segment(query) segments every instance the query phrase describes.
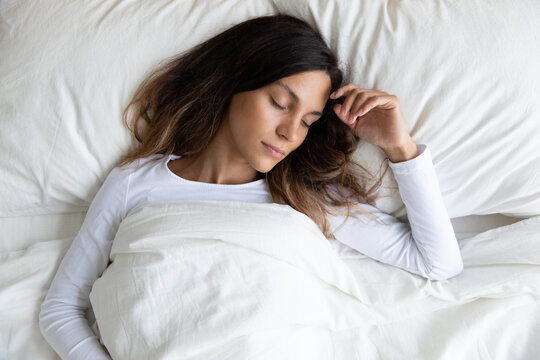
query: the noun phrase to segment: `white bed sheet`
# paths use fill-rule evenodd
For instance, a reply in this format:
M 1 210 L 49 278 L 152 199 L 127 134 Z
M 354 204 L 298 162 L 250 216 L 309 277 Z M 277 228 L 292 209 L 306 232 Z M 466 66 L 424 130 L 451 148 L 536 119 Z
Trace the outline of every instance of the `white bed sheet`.
M 472 215 L 461 217 L 451 219 L 457 239 L 460 240 L 470 238 L 482 232 L 511 224 L 523 220 L 523 218 L 518 218 L 507 216 L 500 214 L 492 214 L 488 215 Z

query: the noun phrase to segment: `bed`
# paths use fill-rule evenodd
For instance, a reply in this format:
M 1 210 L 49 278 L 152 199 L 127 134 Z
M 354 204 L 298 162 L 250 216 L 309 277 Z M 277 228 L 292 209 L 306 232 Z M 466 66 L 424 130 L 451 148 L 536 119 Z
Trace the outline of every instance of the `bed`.
M 444 200 L 456 232 L 464 262 L 464 271 L 457 277 L 441 281 L 428 280 L 374 260 L 334 240 L 320 244 L 343 274 L 347 273 L 369 314 L 376 314 L 375 321 L 366 321 L 334 342 L 334 357 L 318 353 L 320 359 L 537 359 L 540 335 L 540 99 L 540 26 L 540 3 L 534 0 L 485 2 L 478 0 L 458 1 L 234 0 L 218 1 L 197 0 L 141 2 L 125 1 L 73 2 L 10 0 L 0 2 L 0 224 L 0 359 L 58 359 L 41 335 L 38 323 L 39 308 L 57 267 L 81 225 L 91 200 L 125 150 L 136 144 L 121 123 L 121 113 L 139 82 L 160 62 L 241 21 L 256 16 L 284 13 L 300 17 L 316 27 L 337 53 L 348 80 L 366 88 L 381 89 L 399 96 L 411 136 L 416 143 L 429 144 Z M 385 174 L 377 207 L 403 220 L 408 217 L 390 170 Z M 361 142 L 354 157 L 374 173 L 380 170 L 386 159 L 380 149 Z M 294 358 L 316 359 L 305 349 Z M 93 311 L 86 315 L 97 333 Z M 337 323 L 338 311 L 326 314 Z M 232 303 L 233 310 L 240 310 L 241 303 Z M 185 355 L 187 359 L 210 358 Z

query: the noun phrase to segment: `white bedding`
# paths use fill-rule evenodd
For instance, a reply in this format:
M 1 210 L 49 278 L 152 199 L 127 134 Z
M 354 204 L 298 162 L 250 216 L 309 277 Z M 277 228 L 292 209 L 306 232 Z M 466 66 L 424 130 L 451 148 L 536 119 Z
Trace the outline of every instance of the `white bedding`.
M 426 280 L 404 272 L 399 272 L 384 264 L 377 262 L 357 253 L 337 242 L 333 242 L 339 255 L 352 270 L 369 302 L 384 319 L 370 330 L 369 342 L 370 355 L 362 358 L 377 359 L 536 359 L 538 355 L 538 335 L 540 331 L 540 231 L 540 215 L 508 225 L 483 232 L 471 238 L 463 239 L 459 241 L 464 261 L 464 272 L 457 277 L 441 282 Z
M 314 359 L 351 358 L 335 347 L 335 337 L 341 342 L 349 329 L 376 323 L 375 312 L 363 304 L 363 296 L 349 268 L 341 261 L 315 223 L 305 215 L 285 205 L 216 201 L 182 201 L 178 202 L 148 204 L 132 210 L 122 222 L 114 241 L 110 256 L 111 264 L 93 286 L 90 297 L 102 340 L 114 359 Z M 353 342 L 347 348 L 357 348 Z
M 418 359 L 528 359 L 537 356 L 539 334 L 538 243 L 540 204 L 540 102 L 537 97 L 540 92 L 540 43 L 540 2 L 503 0 L 487 4 L 480 0 L 453 2 L 439 0 L 424 2 L 377 0 L 228 0 L 220 2 L 201 0 L 136 2 L 123 0 L 113 2 L 0 0 L 0 259 L 0 359 L 57 359 L 38 331 L 37 312 L 60 260 L 84 219 L 85 212 L 103 180 L 122 154 L 133 143 L 120 122 L 121 113 L 133 91 L 152 66 L 242 20 L 279 11 L 301 17 L 317 27 L 336 51 L 350 79 L 366 87 L 378 88 L 399 95 L 413 140 L 430 145 L 441 190 L 464 256 L 465 270 L 459 277 L 441 282 L 428 281 L 368 258 L 339 243 L 329 242 L 351 271 L 372 307 L 384 318 L 377 326 L 365 329 L 363 359 L 413 358 Z M 377 203 L 381 209 L 400 217 L 406 215 L 390 171 L 383 180 L 383 192 L 388 195 Z M 371 169 L 377 169 L 384 154 L 364 143 L 357 151 L 357 158 Z M 512 217 L 534 217 L 524 221 Z
M 540 329 L 540 262 L 537 255 L 540 250 L 540 217 L 535 217 L 459 240 L 465 264 L 464 272 L 455 278 L 440 282 L 427 280 L 369 258 L 336 241 L 329 241 L 330 247 L 348 267 L 356 280 L 364 302 L 377 314 L 379 323 L 361 330 L 357 335 L 363 339 L 362 359 L 416 358 L 421 359 L 506 359 L 510 358 L 533 359 L 537 351 L 536 337 Z M 25 250 L 1 252 L 0 260 L 0 359 L 58 359 L 40 334 L 37 321 L 38 309 L 58 264 L 72 238 L 42 241 Z M 342 344 L 348 343 L 346 338 L 342 338 Z M 224 266 L 223 271 L 232 268 Z

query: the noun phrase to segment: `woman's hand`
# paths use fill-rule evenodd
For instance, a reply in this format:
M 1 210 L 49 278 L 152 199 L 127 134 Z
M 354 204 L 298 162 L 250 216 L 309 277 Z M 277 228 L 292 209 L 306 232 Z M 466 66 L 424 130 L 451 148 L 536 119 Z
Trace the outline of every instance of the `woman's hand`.
M 329 94 L 331 99 L 336 99 L 342 96 L 347 96 L 342 104 L 335 104 L 333 110 L 342 121 L 347 124 L 353 133 L 359 138 L 378 146 L 385 151 L 392 162 L 399 162 L 414 158 L 417 154 L 417 148 L 406 127 L 406 122 L 402 113 L 399 99 L 395 96 L 379 90 L 361 89 L 350 83 Z

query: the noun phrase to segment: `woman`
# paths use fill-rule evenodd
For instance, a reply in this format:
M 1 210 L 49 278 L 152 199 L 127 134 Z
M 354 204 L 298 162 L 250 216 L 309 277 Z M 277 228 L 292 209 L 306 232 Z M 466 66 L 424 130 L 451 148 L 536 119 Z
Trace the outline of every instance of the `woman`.
M 92 202 L 80 231 L 65 256 L 51 285 L 40 314 L 40 325 L 43 335 L 62 358 L 110 358 L 88 325 L 84 313 L 90 307 L 89 296 L 92 286 L 108 265 L 108 255 L 119 224 L 132 208 L 149 202 L 189 199 L 285 203 L 311 217 L 327 237 L 336 239 L 375 259 L 433 280 L 447 279 L 461 272 L 463 266 L 458 245 L 441 197 L 427 145 L 416 145 L 407 131 L 398 98 L 383 91 L 362 89 L 353 84 L 342 85 L 342 75 L 334 55 L 317 32 L 301 20 L 284 15 L 255 18 L 239 24 L 166 63 L 144 81 L 125 110 L 123 120 L 141 144 L 126 155 L 121 164 L 112 170 Z M 410 226 L 373 207 L 375 187 L 367 189 L 353 173 L 351 156 L 360 139 L 375 144 L 386 152 L 408 211 Z M 127 118 L 128 110 L 135 108 L 131 129 Z

